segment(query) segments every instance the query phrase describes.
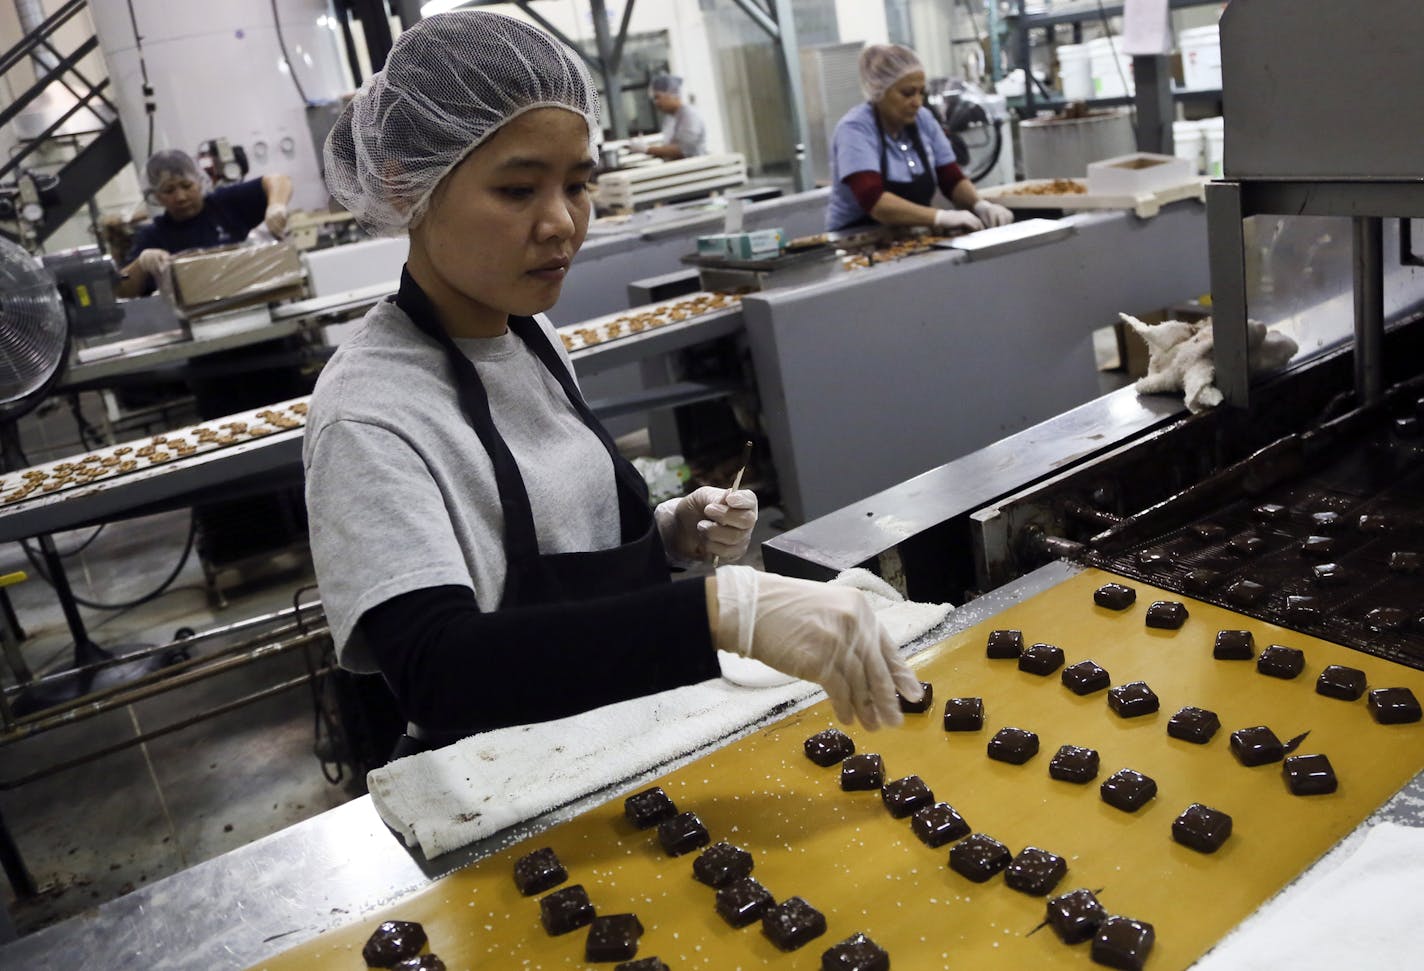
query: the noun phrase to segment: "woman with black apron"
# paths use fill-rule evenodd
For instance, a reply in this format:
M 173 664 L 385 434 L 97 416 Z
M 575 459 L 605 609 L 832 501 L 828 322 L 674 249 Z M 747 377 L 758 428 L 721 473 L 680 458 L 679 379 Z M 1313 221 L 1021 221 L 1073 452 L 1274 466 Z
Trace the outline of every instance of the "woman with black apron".
M 401 36 L 385 63 L 344 110 L 325 145 L 325 175 L 332 193 L 372 233 L 410 234 L 410 251 L 397 296 L 371 310 L 361 331 L 343 343 L 324 370 L 312 400 L 304 450 L 313 552 L 324 606 L 343 666 L 384 675 L 410 725 L 400 755 L 499 727 L 551 719 L 719 676 L 716 648 L 732 651 L 825 686 L 839 717 L 873 727 L 901 722 L 896 692 L 916 699 L 919 685 L 860 592 L 726 565 L 704 580 L 671 583 L 668 560 L 735 559 L 744 553 L 757 515 L 754 494 L 708 487 L 650 510 L 646 486 L 581 398 L 565 351 L 541 313 L 553 305 L 591 217 L 587 186 L 596 156 L 598 94 L 578 57 L 533 27 L 495 14 L 461 10 L 425 19 Z
M 1007 208 L 980 198 L 974 186 L 958 166 L 952 146 L 932 114 L 924 105 L 926 75 L 916 53 L 900 45 L 869 45 L 862 51 L 859 61 L 861 83 L 868 100 L 847 112 L 839 121 L 831 138 L 832 192 L 828 205 L 826 227 L 832 231 L 874 224 L 929 227 L 944 233 L 972 231 L 1010 223 L 1013 217 Z M 956 208 L 942 210 L 933 205 L 936 187 Z

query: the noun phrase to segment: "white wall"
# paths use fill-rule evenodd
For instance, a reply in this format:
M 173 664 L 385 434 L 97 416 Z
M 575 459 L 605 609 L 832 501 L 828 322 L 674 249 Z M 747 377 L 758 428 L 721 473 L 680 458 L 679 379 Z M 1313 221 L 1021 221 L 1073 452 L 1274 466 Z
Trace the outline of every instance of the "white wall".
M 883 2 L 870 2 L 870 0 L 836 0 L 836 9 L 840 38 L 844 42 L 861 41 L 867 44 L 882 44 L 888 42 L 888 26 Z

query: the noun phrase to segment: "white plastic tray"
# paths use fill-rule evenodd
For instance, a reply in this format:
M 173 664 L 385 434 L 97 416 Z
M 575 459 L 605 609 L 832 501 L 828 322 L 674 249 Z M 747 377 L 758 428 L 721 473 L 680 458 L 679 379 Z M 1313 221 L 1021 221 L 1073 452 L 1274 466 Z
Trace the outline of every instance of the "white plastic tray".
M 1048 209 L 1071 210 L 1120 209 L 1132 210 L 1139 218 L 1149 218 L 1156 215 L 1163 205 L 1185 199 L 1194 199 L 1204 202 L 1207 177 L 1196 176 L 1178 185 L 1134 195 L 1102 195 L 1085 192 L 1080 194 L 1039 194 L 1023 192 L 1028 188 L 1046 185 L 1059 180 L 1041 179 L 978 189 L 980 196 L 1013 209 Z M 1087 179 L 1061 180 L 1070 181 L 1087 189 Z

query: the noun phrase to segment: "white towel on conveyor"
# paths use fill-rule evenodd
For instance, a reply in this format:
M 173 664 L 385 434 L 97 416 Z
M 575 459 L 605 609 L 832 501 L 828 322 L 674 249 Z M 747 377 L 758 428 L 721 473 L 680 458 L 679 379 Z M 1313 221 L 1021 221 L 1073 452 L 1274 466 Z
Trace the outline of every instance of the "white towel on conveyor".
M 619 703 L 559 720 L 483 733 L 442 748 L 401 759 L 368 773 L 367 782 L 374 805 L 384 822 L 429 860 L 482 839 L 510 826 L 542 815 L 592 793 L 624 784 L 643 774 L 770 719 L 821 692 L 819 686 L 802 680 L 749 688 L 742 678 L 710 681 Z M 863 589 L 897 643 L 908 644 L 938 626 L 952 606 L 909 603 L 884 581 L 863 569 L 847 570 L 832 581 Z

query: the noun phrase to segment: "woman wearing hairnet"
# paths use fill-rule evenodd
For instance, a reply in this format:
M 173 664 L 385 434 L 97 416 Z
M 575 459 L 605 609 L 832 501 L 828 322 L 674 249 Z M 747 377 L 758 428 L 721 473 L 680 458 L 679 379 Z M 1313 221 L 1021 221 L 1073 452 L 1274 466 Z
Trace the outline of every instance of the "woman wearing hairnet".
M 429 17 L 401 35 L 385 63 L 344 110 L 325 145 L 326 178 L 331 191 L 370 231 L 409 235 L 410 251 L 397 296 L 371 309 L 360 332 L 343 343 L 319 377 L 303 446 L 312 546 L 324 605 L 343 666 L 383 674 L 411 725 L 398 755 L 501 726 L 551 719 L 718 676 L 715 647 L 733 651 L 826 687 L 839 717 L 872 726 L 900 723 L 896 691 L 916 699 L 921 689 L 859 592 L 725 565 L 705 580 L 671 583 L 666 559 L 733 559 L 744 553 L 757 512 L 754 494 L 707 488 L 650 510 L 641 476 L 623 459 L 579 392 L 567 356 L 542 312 L 553 306 L 591 218 L 587 186 L 598 133 L 596 89 L 576 55 L 530 26 L 486 11 L 457 11 Z
M 980 198 L 974 186 L 958 166 L 952 146 L 924 102 L 926 73 L 914 51 L 900 45 L 867 45 L 858 61 L 862 88 L 869 100 L 849 110 L 838 122 L 831 138 L 832 188 L 825 226 L 832 231 L 876 223 L 894 226 L 925 226 L 941 231 L 972 231 L 1010 223 L 1014 217 L 1007 208 Z M 937 186 L 956 209 L 939 209 L 932 204 Z

